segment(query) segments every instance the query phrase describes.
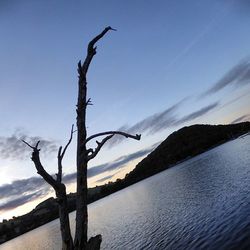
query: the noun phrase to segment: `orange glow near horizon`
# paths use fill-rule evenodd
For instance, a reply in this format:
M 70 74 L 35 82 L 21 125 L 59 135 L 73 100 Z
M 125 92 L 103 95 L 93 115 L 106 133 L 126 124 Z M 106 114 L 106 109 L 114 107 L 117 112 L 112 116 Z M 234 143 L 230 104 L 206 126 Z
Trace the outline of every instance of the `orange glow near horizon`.
M 119 178 L 121 179 L 125 177 L 126 174 L 133 170 L 136 165 L 143 157 L 141 157 L 137 159 L 130 162 L 119 170 L 115 170 L 103 173 L 88 179 L 88 185 L 91 189 L 93 187 L 102 185 L 109 182 L 110 181 L 115 181 Z M 42 198 L 39 198 L 17 207 L 16 208 L 4 211 L 0 214 L 0 222 L 4 219 L 10 219 L 14 216 L 17 217 L 25 214 L 31 211 L 40 203 L 45 200 L 51 197 L 55 197 L 55 195 L 53 191 L 48 194 Z M 76 183 L 72 183 L 68 185 L 67 186 L 67 193 L 72 193 L 76 192 Z M 102 182 L 97 181 L 108 176 L 112 174 L 112 177 Z

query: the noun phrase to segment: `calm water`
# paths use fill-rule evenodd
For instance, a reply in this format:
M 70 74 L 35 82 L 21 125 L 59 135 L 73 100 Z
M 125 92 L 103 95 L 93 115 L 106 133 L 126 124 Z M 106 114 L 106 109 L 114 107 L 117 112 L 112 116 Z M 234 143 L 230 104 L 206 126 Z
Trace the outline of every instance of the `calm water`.
M 112 195 L 89 206 L 90 235 L 102 233 L 103 237 L 102 249 L 212 249 L 250 249 L 250 135 L 229 142 L 150 178 Z M 45 249 L 60 249 L 60 236 L 58 220 L 54 221 L 4 244 L 0 246 L 0 249 L 28 250 Z M 74 224 L 74 213 L 71 213 L 71 220 Z

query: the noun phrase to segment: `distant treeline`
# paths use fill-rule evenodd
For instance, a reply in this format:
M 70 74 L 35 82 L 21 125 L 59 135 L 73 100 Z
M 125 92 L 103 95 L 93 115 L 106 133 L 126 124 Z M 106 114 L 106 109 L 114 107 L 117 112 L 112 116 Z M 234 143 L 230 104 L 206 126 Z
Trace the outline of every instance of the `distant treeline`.
M 114 182 L 110 182 L 104 185 L 89 189 L 88 200 L 88 204 L 104 197 L 144 179 L 169 168 L 180 162 L 206 151 L 211 148 L 235 138 L 250 131 L 250 122 L 244 122 L 242 123 L 227 125 L 194 125 L 187 127 L 185 127 L 171 134 L 152 152 L 139 163 L 136 166 L 134 170 L 127 174 L 124 179 L 118 179 Z M 4 242 L 44 224 L 54 219 L 58 218 L 58 213 L 57 202 L 55 198 L 50 198 L 40 204 L 28 214 L 11 219 L 0 224 L 0 243 Z M 69 211 L 75 211 L 75 194 L 69 194 Z

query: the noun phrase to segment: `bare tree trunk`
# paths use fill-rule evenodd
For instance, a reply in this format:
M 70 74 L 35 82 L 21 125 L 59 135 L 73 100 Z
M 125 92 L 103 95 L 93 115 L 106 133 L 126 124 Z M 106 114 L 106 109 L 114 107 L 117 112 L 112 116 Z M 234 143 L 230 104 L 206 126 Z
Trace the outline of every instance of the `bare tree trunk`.
M 81 64 L 81 60 L 78 64 L 78 74 L 79 72 L 78 88 L 77 115 L 77 133 L 78 131 L 77 140 L 77 183 L 76 218 L 76 227 L 74 243 L 75 249 L 82 250 L 87 248 L 87 242 L 88 236 L 87 237 L 88 226 L 87 197 L 87 173 L 88 155 L 88 151 L 86 147 L 86 139 L 87 135 L 86 128 L 86 110 L 89 100 L 87 102 L 87 82 L 86 77 L 89 66 L 93 58 L 96 53 L 96 47 L 94 47 L 95 43 L 107 33 L 110 29 L 112 28 L 108 27 L 100 34 L 92 40 L 90 42 L 88 46 L 87 55 L 82 66 Z
M 66 192 L 66 188 L 64 184 L 61 184 L 60 188 L 57 192 L 56 195 L 58 200 L 59 210 L 60 225 L 62 241 L 62 250 L 72 250 L 74 249 L 73 240 L 71 234 L 69 219 L 68 208 L 67 196 Z
M 135 139 L 140 141 L 140 135 L 133 136 L 123 132 L 117 131 L 110 131 L 96 134 L 91 136 L 87 139 L 86 124 L 86 108 L 90 104 L 90 99 L 87 100 L 87 74 L 89 66 L 93 58 L 96 53 L 96 47 L 95 45 L 109 30 L 115 30 L 110 27 L 106 27 L 102 32 L 89 42 L 86 57 L 83 64 L 79 60 L 78 67 L 79 79 L 78 84 L 78 88 L 77 117 L 77 129 L 78 133 L 77 140 L 77 189 L 76 212 L 76 227 L 74 243 L 75 249 L 79 250 L 83 250 L 88 249 L 95 250 L 100 249 L 101 239 L 102 241 L 101 235 L 94 236 L 87 242 L 88 236 L 87 234 L 88 230 L 88 222 L 87 199 L 87 170 L 88 162 L 96 156 L 104 144 L 116 134 Z M 107 135 L 101 142 L 96 141 L 97 145 L 96 149 L 87 149 L 87 143 L 91 140 L 97 137 Z
M 86 137 L 86 108 L 87 104 L 86 101 L 87 89 L 86 84 L 87 86 L 86 77 L 82 71 L 80 62 L 78 66 L 79 78 L 77 110 L 77 129 L 78 133 L 77 140 L 77 186 L 76 209 L 76 226 L 74 243 L 75 249 L 79 250 L 86 249 L 87 243 L 87 226 L 88 222 L 87 203 L 87 151 L 85 143 Z

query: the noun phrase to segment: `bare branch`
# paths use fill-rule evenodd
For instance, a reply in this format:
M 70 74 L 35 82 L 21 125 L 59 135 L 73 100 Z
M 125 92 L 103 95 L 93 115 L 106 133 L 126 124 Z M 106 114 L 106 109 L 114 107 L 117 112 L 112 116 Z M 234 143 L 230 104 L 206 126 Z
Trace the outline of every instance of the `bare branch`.
M 74 124 L 72 124 L 70 136 L 70 138 L 68 142 L 64 148 L 61 156 L 63 158 L 66 151 L 71 142 L 73 137 L 73 133 L 75 132 L 74 129 Z
M 138 140 L 140 140 L 141 136 L 141 135 L 136 134 L 135 136 L 124 132 L 118 131 L 106 131 L 108 132 L 104 132 L 96 134 L 91 136 L 86 139 L 85 144 L 91 140 L 97 137 L 98 137 L 102 136 L 107 135 L 101 142 L 97 141 L 96 140 L 97 146 L 95 150 L 92 149 L 88 150 L 88 153 L 91 152 L 90 156 L 89 154 L 88 157 L 88 161 L 94 158 L 99 152 L 105 143 L 115 135 L 117 134 L 120 135 L 127 137 L 125 138 L 130 138 Z M 92 150 L 92 152 L 90 151 Z
M 66 151 L 72 140 L 74 131 L 74 123 L 71 128 L 71 130 L 70 137 L 68 142 L 62 151 L 62 146 L 59 147 L 58 154 L 58 174 L 56 175 L 57 177 L 57 181 L 61 183 L 62 177 L 62 161 Z
M 100 142 L 96 141 L 97 145 L 96 149 L 90 154 L 87 158 L 88 161 L 94 158 L 99 152 L 105 143 L 115 135 L 113 134 L 110 135 L 106 137 Z
M 62 177 L 62 160 L 61 156 L 62 146 L 60 146 L 58 152 L 58 157 L 57 155 L 58 161 L 58 172 L 57 175 L 56 173 L 57 181 L 61 183 Z
M 93 57 L 96 53 L 96 48 L 98 47 L 94 47 L 97 41 L 99 41 L 108 31 L 112 30 L 113 31 L 117 31 L 109 26 L 102 31 L 102 32 L 89 42 L 87 51 L 87 55 L 83 64 L 81 68 L 81 71 L 80 76 L 82 72 L 85 76 L 86 76 L 88 69 Z M 78 67 L 78 73 L 79 71 L 79 63 L 81 66 L 81 62 L 79 62 Z
M 140 134 L 132 135 L 125 132 L 119 131 L 106 131 L 108 132 L 103 132 L 95 134 L 91 136 L 86 139 L 85 144 L 91 140 L 97 137 L 104 136 L 104 135 L 108 135 L 112 134 L 113 135 L 118 134 L 116 135 L 121 135 L 127 138 L 131 138 L 136 140 L 140 140 L 141 139 L 141 135 Z
M 39 139 L 35 147 L 37 149 L 40 142 L 40 141 Z
M 117 31 L 109 26 L 107 27 L 98 35 L 90 41 L 88 47 L 88 51 L 91 51 L 93 48 L 96 42 L 99 40 L 110 30 Z
M 86 105 L 93 105 L 91 99 L 92 98 L 89 98 L 86 103 Z
M 37 142 L 36 146 L 32 146 L 27 142 L 25 140 L 21 140 L 21 141 L 34 150 L 34 149 L 38 149 L 38 144 L 39 146 L 40 141 Z
M 34 163 L 35 166 L 38 174 L 42 176 L 45 181 L 52 186 L 55 190 L 56 192 L 59 188 L 58 183 L 50 174 L 49 175 L 42 165 L 40 160 L 40 156 L 39 153 L 40 149 L 38 149 L 39 141 L 36 144 L 36 146 L 32 146 L 28 143 L 26 141 L 22 140 L 26 145 L 33 149 L 32 156 L 31 158 Z
M 60 158 L 61 156 L 62 146 L 60 146 L 58 150 L 58 154 L 57 158 Z

